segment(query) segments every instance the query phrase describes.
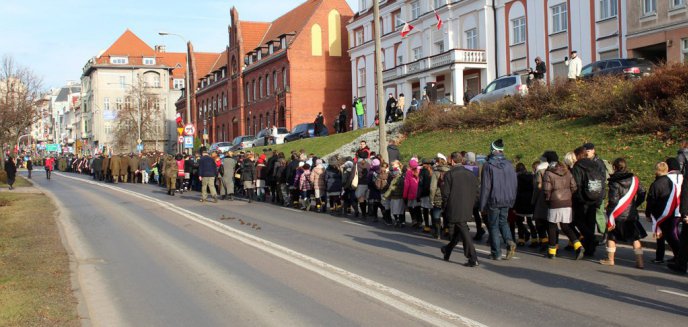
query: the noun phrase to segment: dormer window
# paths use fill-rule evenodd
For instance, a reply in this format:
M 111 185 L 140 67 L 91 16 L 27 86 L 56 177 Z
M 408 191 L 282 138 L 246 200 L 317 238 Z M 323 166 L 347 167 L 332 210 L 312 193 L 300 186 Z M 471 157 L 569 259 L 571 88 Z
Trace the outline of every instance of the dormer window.
M 284 36 L 280 38 L 280 47 L 281 49 L 285 49 L 286 47 L 286 36 Z
M 226 69 L 223 68 L 221 71 L 221 74 L 222 78 L 225 78 L 226 74 Z
M 262 49 L 257 49 L 257 60 L 261 60 L 262 58 Z
M 274 52 L 274 48 L 273 43 L 270 43 L 268 47 L 268 53 L 271 54 Z
M 113 64 L 128 64 L 128 57 L 120 56 L 116 56 L 118 57 L 111 57 L 110 59 L 110 63 Z
M 248 56 L 248 63 L 249 65 L 253 63 L 253 54 L 249 53 Z
M 156 64 L 156 60 L 157 59 L 148 57 L 149 58 L 143 58 L 143 64 L 146 65 L 154 65 Z

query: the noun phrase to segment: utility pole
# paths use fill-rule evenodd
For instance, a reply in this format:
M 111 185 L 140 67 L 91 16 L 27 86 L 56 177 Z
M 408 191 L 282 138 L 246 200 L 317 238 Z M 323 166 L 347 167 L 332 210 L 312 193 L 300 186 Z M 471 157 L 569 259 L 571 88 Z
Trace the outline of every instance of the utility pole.
M 375 47 L 375 69 L 377 97 L 377 103 L 379 127 L 379 144 L 380 146 L 379 153 L 385 162 L 389 161 L 387 150 L 386 127 L 386 120 L 384 106 L 384 93 L 383 84 L 382 67 L 381 34 L 379 0 L 373 0 L 374 33 Z

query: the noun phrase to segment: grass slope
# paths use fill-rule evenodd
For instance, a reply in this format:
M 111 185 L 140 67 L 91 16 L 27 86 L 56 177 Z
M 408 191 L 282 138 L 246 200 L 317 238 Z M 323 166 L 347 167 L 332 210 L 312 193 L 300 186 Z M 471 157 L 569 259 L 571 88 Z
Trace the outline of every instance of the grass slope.
M 252 148 L 251 150 L 259 154 L 265 148 L 270 148 L 274 150 L 283 152 L 288 156 L 291 151 L 294 150 L 298 151 L 303 149 L 308 153 L 313 153 L 318 156 L 321 157 L 333 152 L 342 146 L 352 141 L 361 135 L 374 130 L 376 130 L 371 128 L 366 129 L 361 129 L 339 134 L 335 134 L 325 137 L 321 137 L 305 139 L 278 145 L 273 145 L 265 147 L 260 147 Z
M 42 194 L 26 194 L 4 192 L 0 194 L 0 256 L 0 326 L 79 326 L 79 321 L 76 310 L 77 302 L 73 295 L 71 288 L 68 256 L 61 242 L 53 214 L 57 210 L 48 197 Z
M 421 157 L 434 157 L 439 151 L 447 156 L 453 151 L 471 151 L 481 154 L 488 154 L 490 142 L 501 137 L 504 141 L 506 154 L 508 158 L 523 161 L 530 169 L 530 163 L 538 159 L 545 150 L 556 150 L 562 162 L 565 154 L 586 142 L 594 142 L 599 156 L 611 162 L 619 156 L 627 159 L 630 169 L 640 177 L 643 185 L 647 188 L 654 179 L 654 163 L 676 155 L 677 146 L 665 143 L 653 135 L 631 135 L 622 133 L 616 128 L 587 119 L 559 120 L 547 118 L 537 121 L 519 122 L 488 129 L 444 130 L 409 135 L 400 147 L 403 158 L 409 158 L 413 155 Z
M 16 188 L 17 187 L 27 187 L 32 185 L 24 178 L 18 175 L 16 176 L 15 182 L 13 186 Z M 0 188 L 9 188 L 9 185 L 0 181 Z M 40 173 L 42 171 L 33 170 L 32 174 Z

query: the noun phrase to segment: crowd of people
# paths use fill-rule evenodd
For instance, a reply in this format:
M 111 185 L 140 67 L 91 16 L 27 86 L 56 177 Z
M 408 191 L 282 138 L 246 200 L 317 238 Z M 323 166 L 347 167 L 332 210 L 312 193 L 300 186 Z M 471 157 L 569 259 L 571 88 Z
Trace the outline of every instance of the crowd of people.
M 473 152 L 455 151 L 446 156 L 439 152 L 432 158 L 412 158 L 403 160 L 393 140 L 388 148 L 388 162 L 370 149 L 363 140 L 353 156 L 323 159 L 302 150 L 287 154 L 266 148 L 263 153 L 243 152 L 209 152 L 203 147 L 197 155 L 153 153 L 88 157 L 63 157 L 46 159 L 44 164 L 48 177 L 55 164 L 59 170 L 91 175 L 94 180 L 112 183 L 152 183 L 167 188 L 167 195 L 193 190 L 201 192 L 200 201 L 233 200 L 236 195 L 252 201 L 268 202 L 282 206 L 383 223 L 401 229 L 411 227 L 438 239 L 446 238 L 450 243 L 440 249 L 447 261 L 460 240 L 469 266 L 479 265 L 473 241 L 480 241 L 487 233 L 493 261 L 512 259 L 517 248 L 527 246 L 542 252 L 546 258 L 553 259 L 560 255 L 559 236 L 569 239 L 566 248 L 576 260 L 594 256 L 597 246 L 606 246 L 606 257 L 599 262 L 604 265 L 615 265 L 616 242 L 628 243 L 633 246 L 637 268 L 644 268 L 643 252 L 640 240 L 648 236 L 641 222 L 640 206 L 646 202 L 645 218 L 652 223 L 652 235 L 657 241 L 654 263 L 663 265 L 667 243 L 673 255 L 667 267 L 685 274 L 688 257 L 688 183 L 683 183 L 688 167 L 688 142 L 684 142 L 678 154 L 655 165 L 656 178 L 649 188 L 643 186 L 622 157 L 609 162 L 597 156 L 594 144 L 587 143 L 566 154 L 562 160 L 555 151 L 546 151 L 529 168 L 522 162 L 513 163 L 505 157 L 503 140 L 496 140 L 490 144 L 489 156 L 478 156 Z M 469 231 L 468 221 L 475 221 L 476 231 L 472 237 Z

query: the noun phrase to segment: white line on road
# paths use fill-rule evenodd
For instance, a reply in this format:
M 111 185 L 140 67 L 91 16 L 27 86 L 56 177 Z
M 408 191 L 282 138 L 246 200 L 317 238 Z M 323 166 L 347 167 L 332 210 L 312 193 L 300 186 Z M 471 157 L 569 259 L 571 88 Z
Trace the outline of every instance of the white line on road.
M 369 227 L 369 226 L 362 224 L 354 222 L 348 221 L 342 221 L 342 223 L 346 223 L 348 224 L 360 226 L 365 227 Z
M 454 326 L 458 323 L 468 326 L 487 326 L 481 323 L 439 306 L 437 306 L 404 292 L 332 265 L 275 243 L 241 231 L 214 220 L 205 217 L 166 201 L 125 189 L 83 179 L 68 176 L 58 173 L 54 174 L 62 177 L 120 192 L 158 204 L 165 203 L 165 208 L 186 218 L 257 249 L 271 254 L 286 261 L 301 267 L 354 290 L 358 291 L 408 315 L 436 326 Z
M 659 290 L 657 291 L 661 292 L 674 295 L 688 298 L 688 294 L 680 293 L 681 292 L 676 292 L 668 290 Z

